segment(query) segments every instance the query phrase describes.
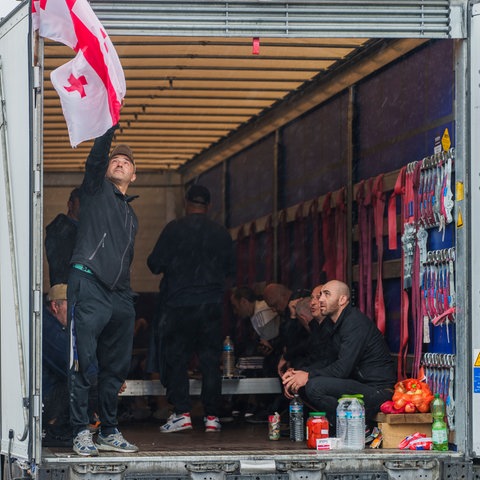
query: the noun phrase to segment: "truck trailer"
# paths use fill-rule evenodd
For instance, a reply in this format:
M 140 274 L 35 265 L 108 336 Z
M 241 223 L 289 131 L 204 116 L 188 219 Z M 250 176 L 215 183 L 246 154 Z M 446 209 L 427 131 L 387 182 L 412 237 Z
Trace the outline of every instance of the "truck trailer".
M 156 421 L 127 422 L 121 430 L 141 448 L 136 454 L 102 453 L 99 457 L 81 458 L 68 449 L 42 446 L 42 306 L 49 283 L 44 251 L 44 228 L 65 206 L 70 190 L 80 184 L 91 141 L 72 149 L 58 98 L 50 81 L 50 72 L 76 55 L 67 47 L 33 32 L 30 1 L 24 1 L 0 23 L 0 172 L 0 351 L 0 388 L 2 473 L 6 478 L 73 479 L 243 480 L 354 479 L 474 479 L 480 476 L 480 293 L 478 237 L 480 225 L 474 214 L 480 198 L 480 54 L 480 3 L 474 0 L 216 1 L 93 0 L 89 2 L 114 43 L 125 71 L 127 92 L 115 143 L 128 143 L 135 152 L 138 179 L 130 190 L 139 196 L 135 206 L 140 226 L 132 272 L 132 286 L 145 306 L 152 304 L 160 280 L 149 273 L 145 261 L 165 223 L 182 215 L 184 188 L 194 182 L 207 186 L 213 198 L 209 215 L 229 229 L 236 244 L 237 266 L 236 285 L 280 282 L 292 288 L 311 288 L 335 274 L 352 288 L 354 304 L 370 309 L 376 322 L 375 299 L 382 298 L 386 340 L 399 365 L 399 375 L 418 375 L 420 366 L 448 399 L 450 436 L 448 452 L 392 448 L 316 451 L 282 437 L 278 442 L 268 440 L 267 426 L 235 422 L 212 436 L 200 432 L 160 435 Z M 404 178 L 417 172 L 421 181 L 418 228 L 425 232 L 424 257 L 409 259 Z M 222 380 L 224 395 L 280 394 L 278 378 L 238 378 Z M 155 397 L 165 395 L 159 380 L 129 379 L 124 397 Z M 438 273 L 449 286 L 449 294 L 435 292 L 432 297 L 446 308 L 432 314 L 427 299 L 431 271 Z M 442 196 L 444 212 L 429 212 L 435 202 L 427 193 L 428 184 L 436 197 Z M 441 171 L 445 181 L 436 189 L 429 183 Z M 191 379 L 191 394 L 199 394 L 199 380 Z M 421 278 L 421 287 L 412 286 L 412 277 Z

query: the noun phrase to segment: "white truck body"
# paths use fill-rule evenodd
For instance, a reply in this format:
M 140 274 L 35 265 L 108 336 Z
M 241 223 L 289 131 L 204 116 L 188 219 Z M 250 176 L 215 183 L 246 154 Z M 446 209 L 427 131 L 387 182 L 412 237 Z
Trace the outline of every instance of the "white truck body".
M 264 478 L 350 478 L 478 478 L 479 473 L 475 462 L 480 451 L 480 278 L 480 252 L 476 245 L 480 236 L 480 222 L 476 221 L 475 206 L 480 204 L 480 74 L 480 4 L 451 0 L 450 38 L 457 38 L 456 107 L 456 176 L 464 182 L 465 198 L 456 203 L 462 210 L 465 227 L 457 232 L 457 281 L 459 285 L 457 339 L 457 452 L 423 452 L 365 451 L 353 456 L 344 452 L 324 452 L 320 455 L 305 451 L 287 452 L 268 452 L 196 455 L 189 454 L 157 455 L 147 452 L 128 457 L 103 455 L 98 458 L 83 459 L 72 455 L 45 455 L 41 450 L 41 311 L 43 287 L 43 185 L 42 148 L 42 87 L 38 68 L 33 68 L 32 42 L 29 21 L 29 5 L 24 3 L 0 24 L 0 65 L 2 114 L 0 120 L 0 363 L 1 454 L 5 457 L 6 474 L 9 467 L 18 468 L 26 475 L 49 479 L 86 478 L 190 478 Z M 401 37 L 400 30 L 391 35 Z M 188 25 L 188 11 L 184 21 Z

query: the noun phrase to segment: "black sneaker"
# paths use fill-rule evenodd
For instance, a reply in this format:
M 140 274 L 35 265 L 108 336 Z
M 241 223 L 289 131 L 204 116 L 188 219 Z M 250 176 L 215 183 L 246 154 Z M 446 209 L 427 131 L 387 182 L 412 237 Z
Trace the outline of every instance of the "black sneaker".
M 261 412 L 245 418 L 246 423 L 259 424 L 267 424 L 268 422 L 268 414 Z
M 71 448 L 72 444 L 72 435 L 64 434 L 66 435 L 56 435 L 47 428 L 42 438 L 42 446 L 47 447 Z

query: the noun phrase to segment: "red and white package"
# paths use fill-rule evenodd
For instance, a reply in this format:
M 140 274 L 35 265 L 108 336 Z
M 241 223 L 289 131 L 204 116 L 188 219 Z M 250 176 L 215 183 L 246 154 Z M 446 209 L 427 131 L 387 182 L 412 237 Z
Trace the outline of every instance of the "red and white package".
M 402 440 L 398 446 L 399 449 L 408 449 L 411 442 L 418 439 L 422 439 L 426 438 L 426 434 L 418 432 L 415 433 L 406 437 Z

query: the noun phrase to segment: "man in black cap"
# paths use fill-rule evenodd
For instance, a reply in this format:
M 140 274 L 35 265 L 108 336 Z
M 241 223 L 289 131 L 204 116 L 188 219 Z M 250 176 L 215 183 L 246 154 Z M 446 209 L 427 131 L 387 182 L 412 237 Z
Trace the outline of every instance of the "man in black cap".
M 70 367 L 70 415 L 74 438 L 73 449 L 77 454 L 85 456 L 97 456 L 99 450 L 114 451 L 126 453 L 136 452 L 138 448 L 125 440 L 117 428 L 117 395 L 127 375 L 131 360 L 135 314 L 133 302 L 134 295 L 130 286 L 130 268 L 133 257 L 134 241 L 138 226 L 137 218 L 130 204 L 134 197 L 126 195 L 128 187 L 136 178 L 134 156 L 127 145 L 119 145 L 108 155 L 116 125 L 100 137 L 96 139 L 86 162 L 84 179 L 80 188 L 81 210 L 76 244 L 71 260 L 71 267 L 68 282 L 68 300 L 73 356 Z M 90 388 L 98 379 L 98 404 L 101 427 L 95 445 L 89 430 L 88 397 Z
M 216 432 L 222 429 L 218 418 L 221 396 L 221 375 L 220 364 L 222 348 L 222 332 L 221 325 L 223 301 L 227 278 L 233 274 L 234 266 L 233 243 L 229 232 L 223 227 L 208 218 L 206 214 L 210 203 L 210 193 L 206 187 L 199 185 L 192 185 L 185 194 L 186 216 L 180 219 L 171 221 L 163 230 L 147 262 L 149 269 L 155 274 L 163 273 L 162 288 L 166 321 L 163 343 L 165 349 L 167 398 L 174 407 L 174 413 L 160 429 L 163 434 L 192 428 L 190 413 L 191 407 L 187 366 L 193 351 L 198 354 L 202 376 L 202 389 L 201 398 L 205 413 L 205 432 Z

